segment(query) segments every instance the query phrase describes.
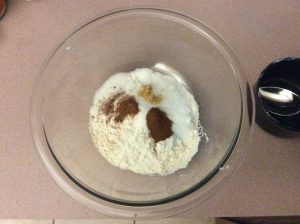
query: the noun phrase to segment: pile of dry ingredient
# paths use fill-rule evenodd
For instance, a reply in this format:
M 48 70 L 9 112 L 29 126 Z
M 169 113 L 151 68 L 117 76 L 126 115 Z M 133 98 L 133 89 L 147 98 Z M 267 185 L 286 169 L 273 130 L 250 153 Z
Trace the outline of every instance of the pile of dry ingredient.
M 112 164 L 120 168 L 132 171 L 137 173 L 151 175 L 167 175 L 186 167 L 198 150 L 199 143 L 203 135 L 202 128 L 199 122 L 198 106 L 192 94 L 180 83 L 174 78 L 149 69 L 144 68 L 128 73 L 120 73 L 112 76 L 99 88 L 94 97 L 94 101 L 90 111 L 90 120 L 89 127 L 93 142 L 103 156 Z

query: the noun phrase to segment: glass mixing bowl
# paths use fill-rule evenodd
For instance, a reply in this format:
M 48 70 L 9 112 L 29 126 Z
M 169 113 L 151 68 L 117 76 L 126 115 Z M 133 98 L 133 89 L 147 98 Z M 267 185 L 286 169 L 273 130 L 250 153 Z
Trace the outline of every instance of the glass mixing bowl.
M 71 196 L 90 208 L 110 216 L 123 218 L 142 219 L 165 217 L 183 212 L 201 203 L 213 195 L 234 172 L 244 155 L 251 136 L 254 116 L 253 94 L 246 76 L 236 56 L 224 41 L 209 28 L 196 20 L 174 12 L 158 9 L 135 8 L 115 11 L 88 21 L 73 32 L 55 48 L 46 61 L 34 85 L 30 117 L 33 137 L 43 161 L 54 180 Z M 200 119 L 209 138 L 209 142 L 202 141 L 199 146 L 199 150 L 190 163 L 188 167 L 168 176 L 145 176 L 114 167 L 103 158 L 92 143 L 88 128 L 89 118 L 89 111 L 95 91 L 112 75 L 119 72 L 128 72 L 137 68 L 150 67 L 157 63 L 163 63 L 172 67 L 181 73 L 192 91 L 199 106 Z

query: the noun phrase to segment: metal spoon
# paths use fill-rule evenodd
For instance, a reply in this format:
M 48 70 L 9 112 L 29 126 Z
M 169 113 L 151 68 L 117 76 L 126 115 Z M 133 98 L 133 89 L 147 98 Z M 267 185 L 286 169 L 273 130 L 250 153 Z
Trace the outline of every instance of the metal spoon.
M 260 98 L 261 96 L 265 103 L 269 105 L 268 109 L 271 113 L 282 116 L 291 116 L 300 113 L 300 99 L 299 95 L 295 93 L 290 90 L 279 87 L 273 87 L 269 86 L 271 87 L 259 87 L 259 93 L 258 91 Z

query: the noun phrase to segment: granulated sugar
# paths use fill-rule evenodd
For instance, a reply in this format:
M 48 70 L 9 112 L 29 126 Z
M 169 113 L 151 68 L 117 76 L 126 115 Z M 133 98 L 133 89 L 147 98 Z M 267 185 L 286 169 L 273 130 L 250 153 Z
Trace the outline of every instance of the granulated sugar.
M 151 175 L 167 175 L 173 173 L 179 169 L 185 168 L 198 150 L 199 143 L 203 134 L 199 119 L 198 105 L 190 92 L 174 78 L 149 69 L 144 68 L 128 73 L 121 73 L 111 76 L 99 89 L 95 94 L 93 104 L 90 110 L 90 131 L 94 144 L 102 155 L 112 164 L 120 168 L 132 171 L 137 173 Z M 136 112 L 122 118 L 122 122 L 118 122 L 107 115 L 103 109 L 103 105 L 112 97 L 119 93 L 126 94 L 127 97 L 133 97 L 138 104 L 138 109 L 133 110 Z M 167 116 L 166 121 L 161 121 L 160 125 L 166 124 L 163 128 L 172 126 L 172 131 L 168 130 L 155 140 L 151 135 L 147 121 L 147 115 L 150 110 L 158 112 Z M 118 100 L 116 100 L 109 109 L 113 117 L 118 105 Z M 152 124 L 153 128 L 161 127 Z

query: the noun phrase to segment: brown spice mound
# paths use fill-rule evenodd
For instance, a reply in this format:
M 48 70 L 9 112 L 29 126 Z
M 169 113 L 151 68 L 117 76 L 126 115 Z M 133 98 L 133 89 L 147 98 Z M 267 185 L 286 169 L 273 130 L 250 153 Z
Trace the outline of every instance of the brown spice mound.
M 172 128 L 172 121 L 168 118 L 166 113 L 158 108 L 152 108 L 147 114 L 146 118 L 147 120 L 147 125 L 150 132 L 150 136 L 154 139 L 155 143 L 162 141 L 168 138 L 173 135 Z
M 116 94 L 111 97 L 101 105 L 101 109 L 103 113 L 107 115 L 112 115 L 110 114 L 114 113 L 114 104 L 117 99 L 121 97 L 124 93 L 125 92 L 120 92 Z
M 138 104 L 134 98 L 134 97 L 126 95 L 124 95 L 117 103 L 114 119 L 117 122 L 123 122 L 124 119 L 128 116 L 132 116 L 132 117 L 138 113 L 139 111 Z
M 120 92 L 120 93 L 115 94 L 102 104 L 101 109 L 103 113 L 107 115 L 109 120 L 114 118 L 114 121 L 119 123 L 124 121 L 123 120 L 128 116 L 132 116 L 136 115 L 139 111 L 138 104 L 135 99 L 134 97 L 125 94 L 124 92 Z
M 162 97 L 159 95 L 154 95 L 154 94 L 152 90 L 152 86 L 150 85 L 142 85 L 139 90 L 138 95 L 143 97 L 148 103 L 154 104 L 158 104 L 162 101 Z

